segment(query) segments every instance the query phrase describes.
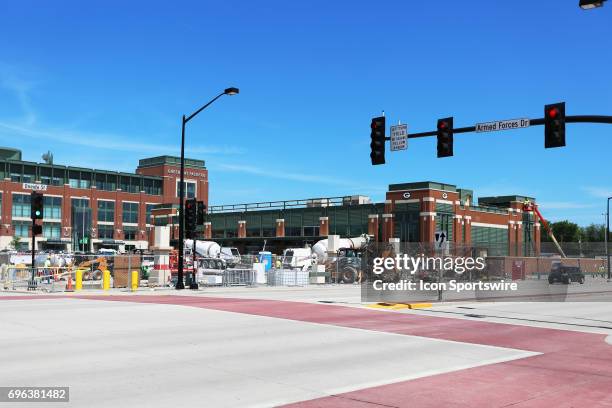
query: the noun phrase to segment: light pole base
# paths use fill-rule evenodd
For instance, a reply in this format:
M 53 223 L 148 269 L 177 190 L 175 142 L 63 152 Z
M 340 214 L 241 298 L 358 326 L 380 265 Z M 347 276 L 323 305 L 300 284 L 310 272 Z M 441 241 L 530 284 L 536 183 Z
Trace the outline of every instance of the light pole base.
M 189 289 L 194 290 L 198 290 L 199 288 L 199 287 L 198 283 L 194 282 L 192 284 L 191 282 Z
M 184 283 L 182 281 L 178 281 L 175 287 L 176 290 L 181 290 L 185 289 Z

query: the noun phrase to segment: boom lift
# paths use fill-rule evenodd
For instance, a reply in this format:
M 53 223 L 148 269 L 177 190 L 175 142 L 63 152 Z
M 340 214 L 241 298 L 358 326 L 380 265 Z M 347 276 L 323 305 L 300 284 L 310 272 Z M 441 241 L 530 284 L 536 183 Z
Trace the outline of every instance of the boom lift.
M 537 218 L 545 228 L 549 236 L 550 236 L 562 258 L 566 258 L 565 254 L 558 242 L 548 222 L 544 218 L 539 211 L 537 205 L 533 203 L 528 200 L 526 200 L 523 205 L 523 211 L 533 211 Z

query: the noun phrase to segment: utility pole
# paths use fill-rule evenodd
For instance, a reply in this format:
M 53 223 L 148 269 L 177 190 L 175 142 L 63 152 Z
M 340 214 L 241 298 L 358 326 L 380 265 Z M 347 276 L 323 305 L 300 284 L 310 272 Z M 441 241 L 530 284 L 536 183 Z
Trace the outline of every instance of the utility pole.
M 605 232 L 604 237 L 606 244 L 606 263 L 608 266 L 608 281 L 609 283 L 612 279 L 610 276 L 610 248 L 608 248 L 608 244 L 610 241 L 610 235 L 609 237 L 610 231 L 610 200 L 612 200 L 612 197 L 608 197 L 608 202 L 606 208 L 606 234 Z

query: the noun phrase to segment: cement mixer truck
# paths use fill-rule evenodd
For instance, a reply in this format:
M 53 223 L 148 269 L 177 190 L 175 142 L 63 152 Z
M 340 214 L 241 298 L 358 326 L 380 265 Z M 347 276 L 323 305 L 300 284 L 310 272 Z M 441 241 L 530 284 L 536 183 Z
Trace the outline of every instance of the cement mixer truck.
M 217 243 L 213 241 L 202 241 L 198 240 L 196 243 L 196 252 L 200 257 L 213 258 L 219 258 L 224 260 L 229 267 L 234 267 L 239 264 L 241 259 L 238 250 L 232 247 L 222 247 Z M 186 239 L 183 244 L 187 250 L 191 251 L 193 247 L 193 240 Z
M 332 282 L 346 283 L 352 283 L 361 277 L 361 254 L 371 239 L 366 233 L 360 236 L 353 238 L 341 238 L 338 236 L 331 236 L 327 239 L 320 240 L 311 247 L 299 248 L 287 248 L 283 253 L 282 263 L 284 268 L 291 269 L 300 269 L 305 271 L 315 267 L 317 265 L 325 265 L 325 270 L 330 272 L 330 277 Z

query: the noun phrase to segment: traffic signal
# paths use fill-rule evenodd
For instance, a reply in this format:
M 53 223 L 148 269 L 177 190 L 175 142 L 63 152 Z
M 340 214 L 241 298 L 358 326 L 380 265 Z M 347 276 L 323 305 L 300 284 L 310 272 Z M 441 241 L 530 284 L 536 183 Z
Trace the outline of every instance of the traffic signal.
M 453 156 L 453 117 L 448 117 L 450 118 L 439 119 L 437 123 L 437 158 Z
M 544 120 L 545 128 L 545 148 L 549 148 L 562 147 L 566 145 L 565 138 L 565 102 L 560 103 L 545 105 L 545 116 Z
M 36 219 L 43 219 L 44 205 L 43 198 L 43 194 L 35 191 L 31 192 L 31 219 L 35 220 Z
M 185 202 L 185 229 L 188 237 L 192 237 L 196 230 L 197 220 L 197 203 L 196 199 L 187 199 Z
M 371 152 L 370 156 L 372 165 L 376 165 L 385 164 L 385 117 L 381 116 L 372 119 L 371 124 Z
M 197 201 L 197 225 L 203 225 L 205 220 L 205 216 L 206 206 L 203 201 Z
M 34 236 L 42 234 L 42 229 L 43 231 L 42 225 L 33 224 L 32 231 L 32 235 Z

